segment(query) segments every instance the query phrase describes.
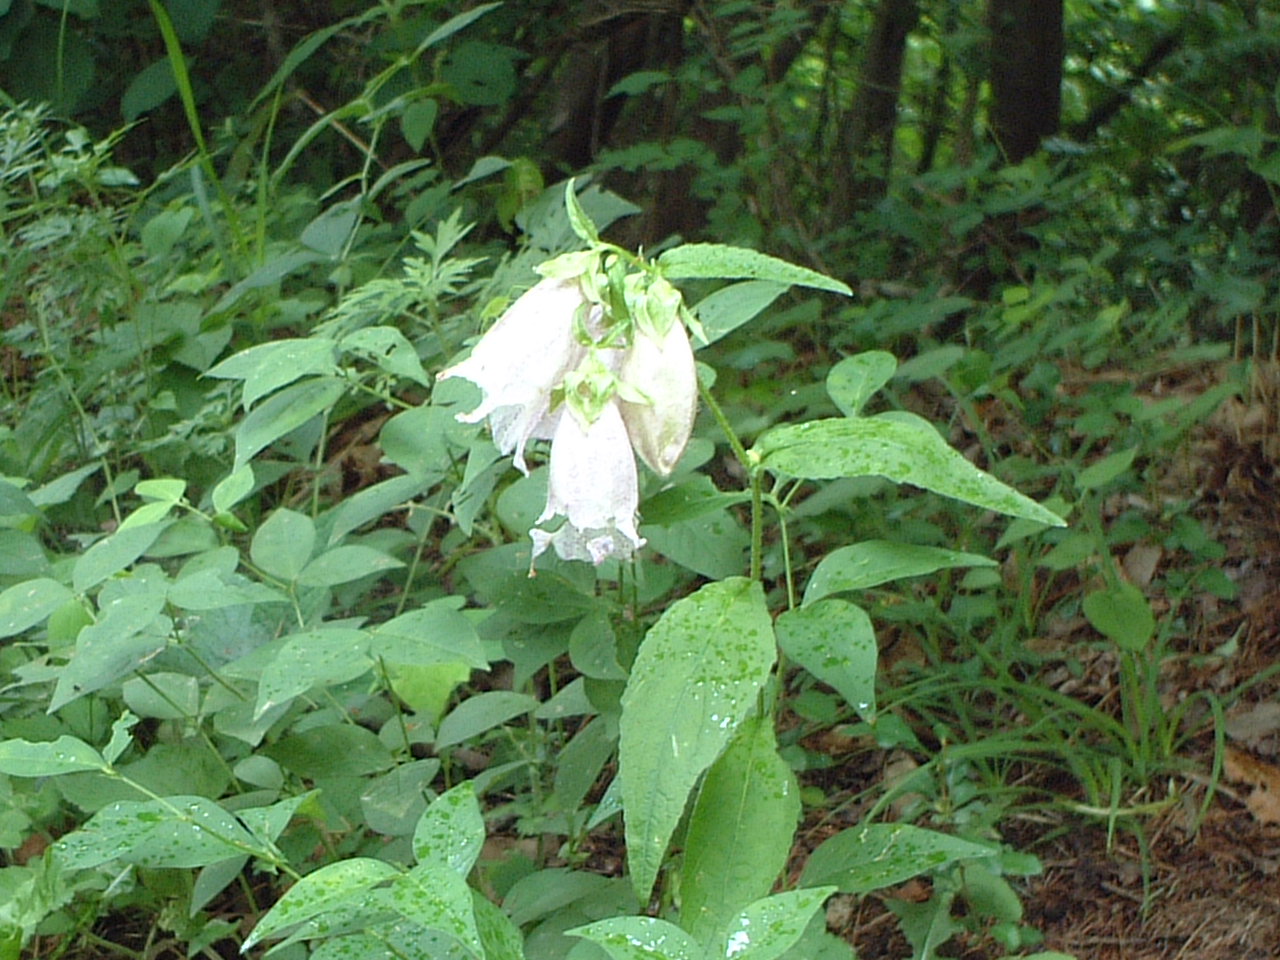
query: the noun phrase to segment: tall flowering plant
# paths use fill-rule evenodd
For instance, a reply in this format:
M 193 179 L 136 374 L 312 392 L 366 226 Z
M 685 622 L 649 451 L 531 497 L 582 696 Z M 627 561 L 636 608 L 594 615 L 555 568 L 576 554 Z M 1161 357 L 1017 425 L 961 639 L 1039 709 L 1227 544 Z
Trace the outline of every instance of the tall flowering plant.
M 440 378 L 461 377 L 476 383 L 483 395 L 479 406 L 457 416 L 464 422 L 488 421 L 497 447 L 527 474 L 525 451 L 530 439 L 551 440 L 548 499 L 531 532 L 534 559 L 551 546 L 560 557 L 601 563 L 610 558 L 629 559 L 644 543 L 637 530 L 638 486 L 636 456 L 658 475 L 669 476 L 687 445 L 697 410 L 698 384 L 681 294 L 648 264 L 594 238 L 592 249 L 555 258 L 538 268 L 543 278 L 514 302 L 464 359 L 441 373 Z M 559 516 L 564 522 L 554 531 L 546 527 Z

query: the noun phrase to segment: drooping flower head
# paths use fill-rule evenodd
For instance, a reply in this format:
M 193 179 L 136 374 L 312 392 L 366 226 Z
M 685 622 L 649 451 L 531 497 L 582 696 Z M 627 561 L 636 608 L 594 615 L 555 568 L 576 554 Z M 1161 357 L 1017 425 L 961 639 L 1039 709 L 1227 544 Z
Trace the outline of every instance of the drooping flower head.
M 558 257 L 539 268 L 545 278 L 517 299 L 474 347 L 469 357 L 440 373 L 441 378 L 462 376 L 479 386 L 483 399 L 473 411 L 457 415 L 463 422 L 489 421 L 496 446 L 526 475 L 525 447 L 530 439 L 551 439 L 548 500 L 532 534 L 535 558 L 552 545 L 561 558 L 588 560 L 598 565 L 608 558 L 628 559 L 644 542 L 637 532 L 638 484 L 635 453 L 658 475 L 669 476 L 688 441 L 696 411 L 697 384 L 691 347 L 680 316 L 680 294 L 664 279 L 644 271 L 627 273 L 622 260 L 601 248 Z M 560 515 L 564 524 L 552 533 L 540 527 Z

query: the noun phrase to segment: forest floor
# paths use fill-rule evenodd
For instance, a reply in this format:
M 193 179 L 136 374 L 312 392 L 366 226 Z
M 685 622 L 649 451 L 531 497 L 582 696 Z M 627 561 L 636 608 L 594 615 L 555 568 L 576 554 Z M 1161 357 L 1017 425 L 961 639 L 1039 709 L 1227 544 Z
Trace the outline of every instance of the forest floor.
M 1239 597 L 1230 604 L 1203 597 L 1192 636 L 1160 670 L 1160 696 L 1165 704 L 1179 703 L 1197 691 L 1212 691 L 1226 703 L 1220 770 L 1215 770 L 1215 742 L 1211 722 L 1183 755 L 1187 770 L 1161 779 L 1131 803 L 1176 798 L 1165 810 L 1142 819 L 1140 833 L 1119 823 L 1110 835 L 1106 818 L 1038 815 L 1004 821 L 1005 841 L 1040 858 L 1045 872 L 1021 884 L 1026 922 L 1044 934 L 1043 948 L 1087 960 L 1276 960 L 1280 953 L 1280 679 L 1270 674 L 1280 662 L 1280 432 L 1277 428 L 1280 373 L 1273 369 L 1266 384 L 1255 383 L 1254 397 L 1229 403 L 1193 436 L 1188 455 L 1163 478 L 1171 494 L 1197 500 L 1196 516 L 1227 550 L 1220 566 L 1239 587 Z M 859 960 L 895 960 L 913 955 L 885 899 L 927 900 L 930 889 L 917 879 L 878 898 L 834 898 L 828 916 L 833 929 L 855 946 Z M 1118 701 L 1115 658 L 1100 652 L 1071 692 L 1099 705 Z M 962 935 L 939 952 L 965 960 L 989 960 L 1006 953 L 988 937 Z

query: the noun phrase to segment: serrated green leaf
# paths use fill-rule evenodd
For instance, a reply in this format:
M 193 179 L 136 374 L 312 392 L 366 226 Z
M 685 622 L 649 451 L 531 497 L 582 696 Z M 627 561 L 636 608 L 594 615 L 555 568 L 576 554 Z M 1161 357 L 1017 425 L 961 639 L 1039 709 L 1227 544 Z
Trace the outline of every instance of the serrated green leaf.
M 243 949 L 247 950 L 265 938 L 273 937 L 307 920 L 360 902 L 370 889 L 398 874 L 396 868 L 387 862 L 370 858 L 351 858 L 324 866 L 304 876 L 287 891 L 258 923 L 245 941 Z
M 72 591 L 62 584 L 49 578 L 37 578 L 16 584 L 0 593 L 0 639 L 18 634 L 43 621 L 73 596 Z
M 465 878 L 473 867 L 485 840 L 485 826 L 472 781 L 465 781 L 442 794 L 427 807 L 415 828 L 412 843 L 414 854 L 419 863 L 428 863 L 446 866 Z
M 910 825 L 900 824 L 870 824 L 845 830 L 827 839 L 811 855 L 802 875 L 801 885 L 835 884 L 841 892 L 863 894 L 888 887 L 956 861 L 994 856 L 997 849 Z
M 882 476 L 896 482 L 908 482 L 967 503 L 1054 526 L 1066 525 L 1058 516 L 975 466 L 948 445 L 926 421 L 909 415 L 881 416 L 851 419 L 823 419 L 774 427 L 758 439 L 753 450 L 767 470 L 784 475 L 812 479 L 831 479 L 841 477 Z
M 775 624 L 779 647 L 788 658 L 798 663 L 817 679 L 835 689 L 865 721 L 874 722 L 876 712 L 875 677 L 878 658 L 878 647 L 870 618 L 860 607 L 842 600 L 830 599 L 789 611 L 779 616 Z
M 672 834 L 698 777 L 711 765 L 755 705 L 755 699 L 774 662 L 776 650 L 772 627 L 760 584 L 738 577 L 705 585 L 699 591 L 674 603 L 648 632 L 637 655 L 623 698 L 620 731 L 620 760 L 628 855 L 633 884 L 641 901 L 647 900 Z
M 839 548 L 826 555 L 815 569 L 806 587 L 803 603 L 807 605 L 837 593 L 866 589 L 894 580 L 925 575 L 939 570 L 965 566 L 978 567 L 996 567 L 995 561 L 985 556 L 941 548 L 883 540 L 871 540 Z
M 106 762 L 97 750 L 77 738 L 65 735 L 53 741 L 43 741 L 33 742 L 21 739 L 7 740 L 0 743 L 0 773 L 18 777 L 42 777 L 89 771 L 99 771 L 106 768 Z
M 613 960 L 702 960 L 707 956 L 688 933 L 671 923 L 659 918 L 642 916 L 638 917 L 617 917 L 599 921 L 565 931 L 567 935 L 582 937 L 596 943 L 604 949 Z
M 729 923 L 726 930 L 719 937 L 719 952 L 707 951 L 712 956 L 722 956 L 730 960 L 775 960 L 792 947 L 804 934 L 809 923 L 828 897 L 837 890 L 834 886 L 789 891 L 760 899 L 749 905 Z
M 869 351 L 845 358 L 832 367 L 826 379 L 826 389 L 836 406 L 847 417 L 858 416 L 867 400 L 888 383 L 897 368 L 897 360 L 892 354 L 882 351 Z
M 804 286 L 849 295 L 853 293 L 846 284 L 817 272 L 750 249 L 711 243 L 683 244 L 666 251 L 658 257 L 657 266 L 667 278 L 710 278 L 763 280 L 781 284 Z
M 725 926 L 747 906 L 767 894 L 786 863 L 800 813 L 799 787 L 791 770 L 779 756 L 771 719 L 754 716 L 744 721 L 733 741 L 706 773 L 689 819 L 680 884 L 681 924 L 711 956 L 718 956 Z M 807 915 L 796 934 L 803 931 Z

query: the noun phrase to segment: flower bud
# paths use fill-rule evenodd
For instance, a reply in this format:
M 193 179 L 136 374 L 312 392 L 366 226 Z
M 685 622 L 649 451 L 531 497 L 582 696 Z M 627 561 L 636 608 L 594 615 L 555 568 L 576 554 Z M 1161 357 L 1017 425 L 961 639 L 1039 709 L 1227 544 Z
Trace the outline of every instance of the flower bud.
M 653 338 L 637 327 L 632 344 L 625 357 L 619 375 L 623 388 L 619 396 L 621 412 L 632 446 L 646 465 L 660 476 L 669 476 L 688 443 L 697 409 L 698 391 L 696 370 L 688 335 L 679 321 L 671 324 L 661 340 Z M 631 399 L 638 393 L 643 401 Z

